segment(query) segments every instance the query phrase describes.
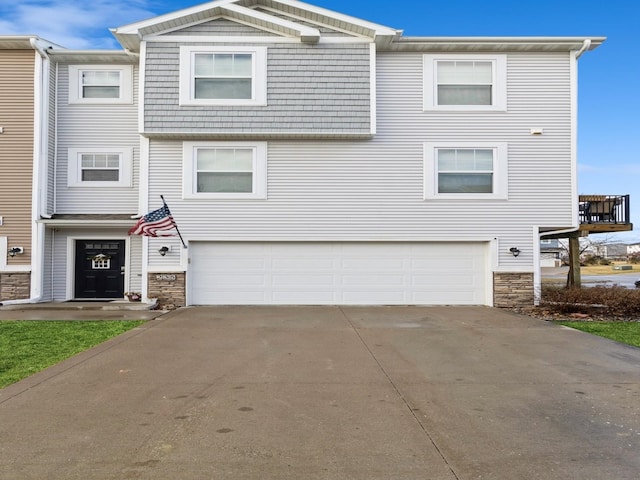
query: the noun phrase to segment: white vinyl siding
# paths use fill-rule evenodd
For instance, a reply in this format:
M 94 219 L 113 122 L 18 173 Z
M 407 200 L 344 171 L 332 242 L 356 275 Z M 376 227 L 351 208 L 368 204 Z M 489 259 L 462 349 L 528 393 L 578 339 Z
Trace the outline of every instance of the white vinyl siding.
M 93 214 L 97 213 L 124 214 L 136 214 L 138 209 L 138 200 L 140 140 L 138 133 L 137 82 L 137 66 L 129 66 L 133 73 L 132 103 L 123 104 L 100 104 L 85 105 L 70 103 L 68 98 L 69 86 L 68 65 L 60 64 L 57 69 L 59 82 L 57 112 L 57 136 L 55 157 L 52 161 L 51 170 L 55 170 L 55 194 L 53 212 L 59 214 Z M 119 153 L 123 155 L 123 176 L 117 186 L 101 185 L 98 193 L 94 187 L 96 182 L 77 182 L 81 177 L 78 168 L 78 153 L 82 152 L 87 153 Z M 93 65 L 82 65 L 90 70 Z
M 274 140 L 268 142 L 268 200 L 204 200 L 182 199 L 182 164 L 175 160 L 182 157 L 183 141 L 152 138 L 150 142 L 150 202 L 156 202 L 160 194 L 164 195 L 183 234 L 188 241 L 247 241 L 372 241 L 483 241 L 496 238 L 496 268 L 533 269 L 534 226 L 560 227 L 572 225 L 571 107 L 569 73 L 570 57 L 568 53 L 508 54 L 509 112 L 476 112 L 469 116 L 460 112 L 424 111 L 422 101 L 422 54 L 390 52 L 378 55 L 378 134 L 371 140 L 334 141 L 330 140 Z M 424 146 L 427 142 L 452 144 L 457 146 L 507 143 L 508 147 L 508 200 L 450 199 L 424 201 Z M 531 125 L 544 127 L 544 135 L 530 135 Z M 517 245 L 523 252 L 517 259 L 507 249 Z
M 257 243 L 235 242 L 225 243 L 193 242 L 190 246 L 191 268 L 189 274 L 190 304 L 353 304 L 376 305 L 426 305 L 443 304 L 470 305 L 487 304 L 487 285 L 489 281 L 487 265 L 487 245 L 480 243 L 361 243 L 312 242 L 304 243 Z

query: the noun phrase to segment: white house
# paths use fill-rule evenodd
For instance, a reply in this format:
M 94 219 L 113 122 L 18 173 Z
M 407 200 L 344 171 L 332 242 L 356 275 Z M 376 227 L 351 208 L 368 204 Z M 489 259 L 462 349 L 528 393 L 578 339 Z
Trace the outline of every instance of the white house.
M 400 31 L 293 0 L 219 0 L 114 29 L 123 51 L 49 51 L 53 69 L 51 149 L 47 165 L 48 212 L 39 221 L 46 229 L 42 292 L 51 299 L 115 298 L 132 289 L 168 305 L 227 304 L 411 304 L 496 305 L 532 304 L 539 281 L 539 235 L 577 228 L 576 148 L 577 58 L 598 46 L 604 38 L 546 37 L 404 37 Z M 188 248 L 177 237 L 153 238 L 126 235 L 136 216 L 161 207 L 163 194 Z

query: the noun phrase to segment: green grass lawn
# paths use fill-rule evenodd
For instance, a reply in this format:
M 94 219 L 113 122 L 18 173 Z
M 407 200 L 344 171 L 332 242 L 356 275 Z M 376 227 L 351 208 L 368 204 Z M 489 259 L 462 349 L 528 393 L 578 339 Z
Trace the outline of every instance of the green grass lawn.
M 633 346 L 640 347 L 640 322 L 588 322 L 562 321 L 557 323 L 563 325 L 603 337 Z
M 144 321 L 0 321 L 0 388 L 16 382 L 61 361 L 140 325 Z

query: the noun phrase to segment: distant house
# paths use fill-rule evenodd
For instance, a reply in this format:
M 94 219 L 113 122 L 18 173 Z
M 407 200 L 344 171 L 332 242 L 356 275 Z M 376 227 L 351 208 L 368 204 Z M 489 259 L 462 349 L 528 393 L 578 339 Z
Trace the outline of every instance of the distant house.
M 217 0 L 112 30 L 123 51 L 46 51 L 52 68 L 49 110 L 54 115 L 46 157 L 33 160 L 48 175 L 35 179 L 45 201 L 35 224 L 45 235 L 37 265 L 42 296 L 55 300 L 122 298 L 124 291 L 137 291 L 168 306 L 211 304 L 434 304 L 507 306 L 532 303 L 540 277 L 539 236 L 578 227 L 576 150 L 577 58 L 603 43 L 603 38 L 549 37 L 452 38 L 403 36 L 401 31 L 293 0 Z M 183 248 L 180 239 L 127 236 L 134 218 L 161 206 L 160 194 L 167 200 L 188 248 Z
M 619 243 L 612 244 L 596 245 L 594 249 L 594 254 L 610 260 L 621 259 L 625 259 L 629 253 L 627 244 Z
M 559 239 L 542 239 L 540 242 L 540 267 L 558 267 L 562 266 L 562 255 L 565 251 L 561 244 Z
M 636 243 L 634 244 L 628 244 L 627 247 L 627 255 L 631 255 L 640 253 L 640 243 Z

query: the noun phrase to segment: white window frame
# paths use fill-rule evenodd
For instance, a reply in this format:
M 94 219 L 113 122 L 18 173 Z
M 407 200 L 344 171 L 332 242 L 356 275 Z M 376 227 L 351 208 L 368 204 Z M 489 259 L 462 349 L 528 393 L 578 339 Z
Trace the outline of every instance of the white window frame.
M 68 187 L 91 187 L 104 188 L 131 187 L 132 183 L 132 166 L 133 148 L 72 148 L 68 149 Z M 119 155 L 120 159 L 119 174 L 119 181 L 82 181 L 82 163 L 81 159 L 83 154 L 106 154 Z
M 423 58 L 423 107 L 425 111 L 435 110 L 440 111 L 507 111 L 507 84 L 506 55 L 485 55 L 477 54 L 473 55 L 451 54 L 425 54 Z M 492 63 L 492 105 L 437 105 L 437 92 L 438 88 L 437 77 L 438 61 L 487 61 Z
M 508 147 L 506 143 L 472 142 L 425 142 L 424 147 L 424 200 L 441 199 L 454 200 L 503 199 L 508 199 Z M 480 149 L 493 150 L 493 184 L 492 193 L 438 193 L 438 169 L 436 152 L 440 149 Z
M 200 105 L 265 106 L 267 102 L 267 70 L 266 66 L 267 48 L 256 46 L 215 46 L 180 46 L 180 66 L 179 99 L 180 105 Z M 195 55 L 203 53 L 212 54 L 224 54 L 235 53 L 252 55 L 252 94 L 250 99 L 201 99 L 195 98 L 195 84 L 194 79 Z
M 267 142 L 233 142 L 221 141 L 217 142 L 199 141 L 183 142 L 183 198 L 188 199 L 266 199 L 267 195 Z M 227 149 L 234 148 L 249 149 L 253 150 L 252 192 L 197 192 L 197 173 L 196 162 L 198 149 L 214 149 L 221 148 Z
M 69 65 L 69 98 L 68 100 L 70 104 L 133 104 L 133 69 L 132 65 Z M 84 98 L 82 95 L 82 79 L 83 73 L 90 71 L 116 71 L 120 73 L 119 98 Z

